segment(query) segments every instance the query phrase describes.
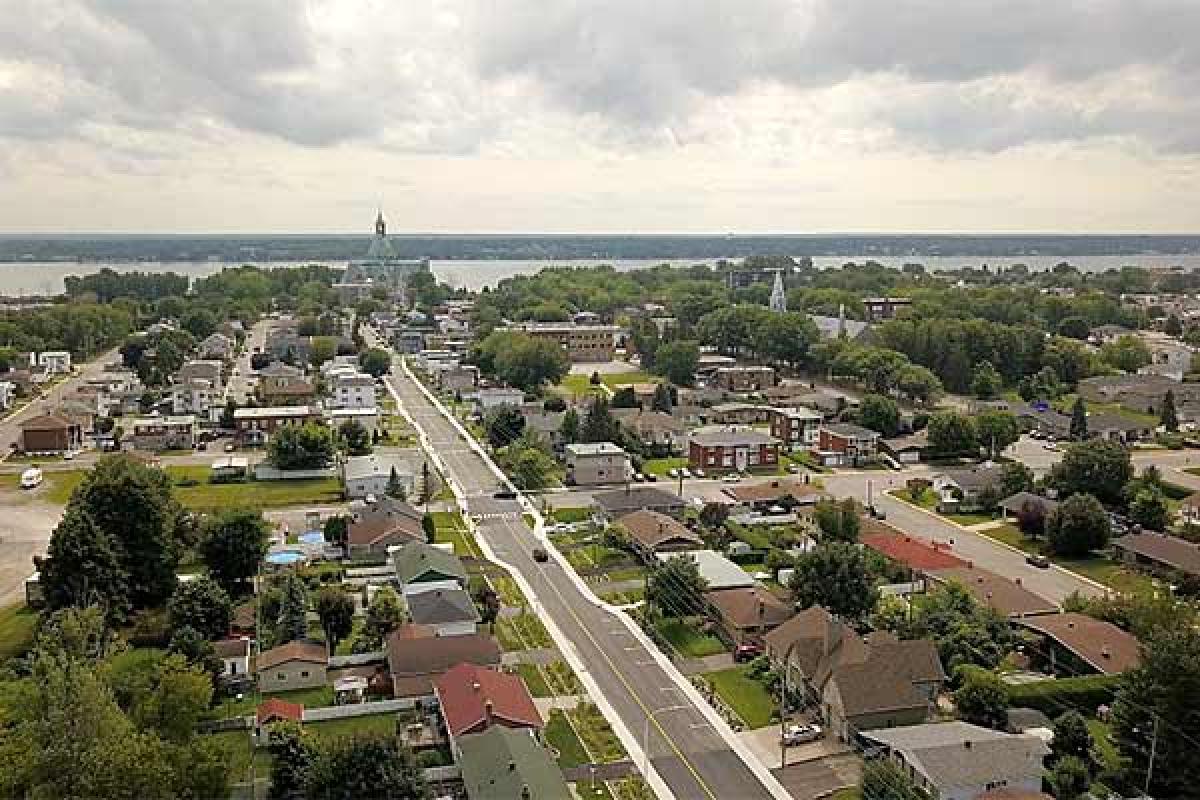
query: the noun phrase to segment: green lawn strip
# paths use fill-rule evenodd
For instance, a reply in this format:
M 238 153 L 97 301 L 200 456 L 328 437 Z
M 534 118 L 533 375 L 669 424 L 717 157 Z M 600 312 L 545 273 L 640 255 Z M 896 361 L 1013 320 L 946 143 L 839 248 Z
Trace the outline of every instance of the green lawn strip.
M 747 676 L 746 667 L 736 667 L 706 674 L 705 678 L 710 681 L 718 695 L 737 713 L 749 728 L 760 728 L 769 724 L 775 708 L 775 702 L 762 683 Z
M 365 617 L 353 617 L 351 633 L 338 643 L 334 655 L 341 656 L 352 655 L 354 652 L 354 645 L 357 638 L 364 628 L 365 622 Z
M 994 521 L 996 516 L 986 513 L 967 513 L 955 514 L 949 513 L 943 514 L 937 511 L 938 498 L 936 492 L 927 487 L 915 501 L 907 489 L 896 489 L 889 492 L 892 497 L 932 512 L 948 520 L 964 526 L 969 526 Z
M 390 735 L 395 733 L 397 716 L 395 712 L 384 713 L 304 723 L 304 728 L 322 738 L 331 738 L 349 736 L 357 734 L 371 734 Z
M 698 658 L 726 652 L 727 648 L 716 636 L 705 634 L 693 625 L 678 619 L 665 619 L 656 623 L 657 632 L 680 653 L 685 656 Z
M 6 661 L 10 658 L 22 655 L 30 649 L 34 641 L 38 612 L 21 605 L 14 605 L 0 610 L 0 661 Z
M 604 601 L 616 605 L 630 605 L 644 600 L 645 594 L 643 588 L 638 588 L 622 591 L 602 593 L 599 597 Z
M 501 645 L 507 651 L 519 651 L 532 648 L 550 647 L 551 643 L 549 635 L 541 621 L 535 614 L 523 613 L 516 616 L 497 620 L 495 627 L 495 634 Z
M 946 518 L 960 525 L 967 527 L 988 522 L 994 522 L 996 517 L 991 514 L 985 513 L 965 513 L 959 514 L 947 514 L 941 515 Z
M 622 760 L 626 755 L 625 750 L 596 705 L 589 703 L 582 703 L 567 713 L 586 750 L 597 763 L 608 763 Z
M 227 753 L 227 773 L 234 782 L 248 781 L 250 777 L 250 766 L 252 757 L 256 770 L 256 778 L 269 778 L 272 761 L 271 755 L 266 747 L 255 748 L 254 743 L 249 730 L 230 730 L 206 734 L 213 740 L 217 741 Z
M 1101 556 L 1078 559 L 1063 558 L 1046 553 L 1053 563 L 1124 594 L 1152 594 L 1155 589 L 1153 580 L 1148 576 Z M 1027 553 L 1043 553 L 1042 541 L 1029 539 L 1013 525 L 1007 524 L 979 531 L 983 535 Z
M 666 477 L 668 473 L 672 469 L 679 469 L 687 466 L 689 462 L 687 458 L 656 458 L 643 461 L 642 472 L 652 474 L 661 477 Z
M 544 671 L 549 687 L 558 695 L 573 695 L 582 693 L 582 685 L 570 666 L 560 659 L 545 665 Z
M 503 605 L 523 608 L 529 606 L 527 601 L 514 579 L 508 575 L 499 575 L 490 578 L 490 582 L 500 599 Z
M 772 545 L 770 533 L 764 527 L 756 526 L 745 526 L 728 520 L 725 524 L 727 530 L 736 538 L 756 549 L 767 549 Z
M 325 686 L 281 692 L 263 693 L 261 696 L 253 692 L 244 695 L 241 700 L 229 699 L 219 704 L 208 713 L 213 720 L 252 714 L 260 703 L 271 697 L 275 697 L 289 702 L 303 704 L 307 709 L 334 705 L 334 694 L 332 686 Z
M 517 666 L 518 672 L 532 696 L 541 698 L 552 697 L 555 693 L 551 690 L 541 669 L 535 664 L 522 663 Z
M 640 580 L 644 578 L 646 574 L 646 568 L 639 566 L 631 566 L 613 570 L 604 574 L 605 582 L 620 582 L 632 580 Z
M 624 386 L 640 383 L 659 383 L 664 379 L 660 376 L 654 375 L 641 370 L 631 371 L 632 372 L 609 373 L 601 375 L 601 380 L 603 384 L 611 389 L 615 389 Z
M 561 768 L 567 769 L 590 763 L 590 759 L 579 738 L 573 729 L 564 711 L 555 709 L 551 711 L 545 729 L 545 737 L 547 742 L 558 754 L 558 763 Z
M 835 791 L 828 796 L 828 800 L 862 800 L 862 791 L 860 787 L 846 787 Z
M 591 515 L 591 509 L 584 507 L 565 507 L 552 510 L 551 515 L 556 522 L 563 523 L 570 523 L 585 522 L 589 520 Z
M 260 507 L 260 508 L 337 503 L 342 501 L 342 487 L 336 478 L 266 481 L 251 481 L 243 483 L 201 484 L 194 486 L 177 486 L 175 490 L 176 497 L 186 506 L 194 510 L 217 510 L 238 506 Z

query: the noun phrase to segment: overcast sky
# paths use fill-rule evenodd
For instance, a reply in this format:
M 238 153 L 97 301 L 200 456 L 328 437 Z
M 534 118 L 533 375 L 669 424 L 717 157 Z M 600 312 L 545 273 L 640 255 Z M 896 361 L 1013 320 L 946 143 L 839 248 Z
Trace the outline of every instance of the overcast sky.
M 355 232 L 369 229 L 379 203 L 398 232 L 990 232 L 1200 232 L 1200 2 L 1160 0 L 879 0 L 337 0 L 0 0 L 0 232 Z

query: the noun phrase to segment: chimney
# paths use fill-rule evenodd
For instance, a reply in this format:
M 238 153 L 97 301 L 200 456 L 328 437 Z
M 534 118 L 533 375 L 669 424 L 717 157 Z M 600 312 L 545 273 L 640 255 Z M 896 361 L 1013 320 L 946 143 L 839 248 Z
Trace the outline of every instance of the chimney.
M 508 763 L 508 771 L 511 772 L 515 771 L 516 767 L 516 765 L 515 761 L 511 760 Z
M 493 714 L 493 704 L 491 699 L 487 699 L 484 704 L 485 718 L 486 724 L 490 726 L 492 722 Z
M 972 744 L 971 740 L 967 739 L 968 740 L 964 740 L 964 748 L 968 750 L 972 749 Z
M 1019 577 L 1015 577 L 1014 580 L 1015 585 L 1020 586 L 1022 585 L 1022 579 Z M 1073 624 L 1071 624 L 1070 627 L 1073 627 Z

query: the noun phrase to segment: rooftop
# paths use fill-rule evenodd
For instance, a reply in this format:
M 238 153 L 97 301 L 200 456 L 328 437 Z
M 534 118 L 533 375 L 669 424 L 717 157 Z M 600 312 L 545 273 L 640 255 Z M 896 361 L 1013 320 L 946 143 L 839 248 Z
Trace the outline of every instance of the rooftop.
M 1054 613 L 1060 611 L 1056 604 L 1032 592 L 1021 585 L 1019 579 L 1011 580 L 998 574 L 969 565 L 930 570 L 929 575 L 938 581 L 946 583 L 956 581 L 963 585 L 976 601 L 995 610 L 1004 616 L 1021 616 Z
M 618 446 L 610 442 L 597 442 L 593 443 L 582 443 L 570 444 L 565 447 L 568 454 L 578 457 L 605 456 L 618 456 L 625 455 L 625 451 Z
M 1125 535 L 1112 541 L 1112 547 L 1125 550 L 1192 575 L 1200 575 L 1200 545 L 1190 543 L 1180 538 L 1165 534 L 1144 532 Z
M 448 730 L 455 737 L 483 725 L 490 727 L 494 719 L 510 727 L 543 728 L 543 723 L 525 683 L 519 676 L 468 663 L 462 663 L 453 667 L 435 681 L 435 687 Z
M 766 590 L 758 587 L 749 587 L 706 592 L 704 596 L 708 603 L 718 611 L 722 619 L 730 626 L 739 629 L 760 626 L 778 626 L 792 616 L 792 609 Z
M 709 550 L 693 550 L 680 552 L 657 554 L 657 558 L 661 563 L 673 558 L 686 558 L 696 563 L 702 578 L 706 581 L 708 589 L 715 590 L 749 587 L 754 584 L 753 578 L 736 564 L 715 551 Z
M 656 549 L 665 543 L 686 542 L 698 547 L 704 546 L 702 538 L 677 520 L 662 513 L 646 509 L 640 509 L 618 518 L 616 522 L 627 530 L 634 539 L 648 549 Z
M 511 729 L 501 726 L 494 726 L 482 733 L 465 736 L 459 741 L 462 780 L 469 800 L 570 800 L 573 796 L 552 756 L 529 731 Z
M 256 661 L 256 666 L 259 672 L 290 661 L 301 661 L 324 664 L 328 663 L 328 657 L 325 645 L 304 641 L 293 641 L 260 653 Z
M 698 445 L 706 447 L 739 446 L 753 447 L 767 445 L 778 444 L 779 440 L 769 435 L 757 430 L 746 428 L 738 428 L 719 426 L 711 426 L 704 428 L 698 429 L 690 435 L 690 440 Z
M 297 406 L 274 406 L 247 408 L 239 408 L 234 411 L 234 419 L 299 418 L 318 416 L 318 412 L 305 405 Z
M 1140 647 L 1136 637 L 1110 623 L 1079 613 L 1067 612 L 1062 614 L 1044 615 L 1020 620 L 1020 624 L 1032 630 L 1050 637 L 1101 673 L 1106 674 L 1117 674 L 1137 667 L 1140 663 Z
M 480 616 L 470 595 L 461 589 L 448 590 L 439 589 L 406 596 L 406 600 L 411 621 L 420 625 L 439 625 L 452 623 L 475 622 L 480 621 Z
M 894 560 L 917 570 L 937 570 L 965 566 L 966 562 L 950 553 L 947 548 L 942 548 L 904 534 L 887 532 L 865 533 L 859 538 L 863 545 Z

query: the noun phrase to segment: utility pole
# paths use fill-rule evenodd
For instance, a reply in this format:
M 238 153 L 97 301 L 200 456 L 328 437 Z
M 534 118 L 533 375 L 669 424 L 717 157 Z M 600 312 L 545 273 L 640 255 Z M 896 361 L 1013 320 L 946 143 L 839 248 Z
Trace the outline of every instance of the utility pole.
M 1159 718 L 1155 713 L 1152 731 L 1152 737 L 1150 754 L 1143 794 L 1148 798 L 1150 790 L 1156 753 L 1159 725 Z

